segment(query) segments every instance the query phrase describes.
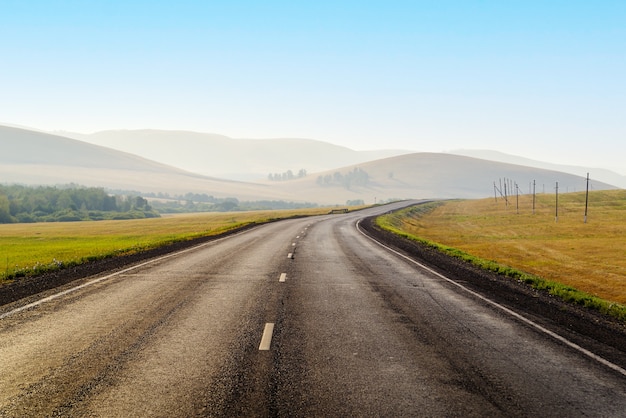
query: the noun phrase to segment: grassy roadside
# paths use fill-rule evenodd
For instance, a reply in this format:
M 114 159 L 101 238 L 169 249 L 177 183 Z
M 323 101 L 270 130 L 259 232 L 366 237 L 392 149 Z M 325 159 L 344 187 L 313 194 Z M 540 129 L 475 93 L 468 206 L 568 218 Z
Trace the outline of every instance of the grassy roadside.
M 520 212 L 514 206 L 505 207 L 504 202 L 492 199 L 439 202 L 410 208 L 377 218 L 377 224 L 383 228 L 412 240 L 418 241 L 451 256 L 465 260 L 479 267 L 528 284 L 566 301 L 594 309 L 626 322 L 626 234 L 626 221 L 626 191 L 611 191 L 591 193 L 588 224 L 583 222 L 584 206 L 584 193 L 571 193 L 560 197 L 561 210 L 557 223 L 554 214 L 554 196 L 538 195 L 534 215 L 532 211 L 531 196 L 520 197 Z
M 0 285 L 22 277 L 33 276 L 95 260 L 130 254 L 178 242 L 206 236 L 216 235 L 254 223 L 258 224 L 280 219 L 318 215 L 328 213 L 328 208 L 290 210 L 187 214 L 167 216 L 161 218 L 113 221 L 50 223 L 20 224 L 0 224 Z

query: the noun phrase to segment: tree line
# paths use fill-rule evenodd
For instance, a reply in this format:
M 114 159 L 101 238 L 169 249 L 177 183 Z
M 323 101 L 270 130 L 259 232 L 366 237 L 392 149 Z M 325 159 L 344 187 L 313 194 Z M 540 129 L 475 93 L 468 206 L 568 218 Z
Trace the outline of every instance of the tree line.
M 320 175 L 316 181 L 319 186 L 342 186 L 347 189 L 351 189 L 351 187 L 366 187 L 369 183 L 369 176 L 367 172 L 360 168 L 354 168 L 353 170 L 345 174 L 336 171 L 333 175 L 328 174 L 324 176 Z
M 142 194 L 136 191 L 112 190 L 107 191 L 103 188 L 85 187 L 74 184 L 63 186 L 42 186 L 0 185 L 0 224 L 7 223 L 57 222 L 72 221 L 136 219 L 142 218 L 157 217 L 162 213 L 226 212 L 233 211 L 293 209 L 319 207 L 314 202 L 293 202 L 278 200 L 241 201 L 233 197 L 219 198 L 202 193 L 189 193 L 177 195 L 171 195 L 167 193 L 152 193 Z
M 288 170 L 282 173 L 268 173 L 268 180 L 273 181 L 287 181 L 296 179 L 306 177 L 307 173 L 306 169 L 300 169 L 296 176 L 292 171 L 293 170 Z
M 32 187 L 20 185 L 0 185 L 0 223 L 16 223 L 71 221 L 115 219 L 134 219 L 161 216 L 151 206 L 146 199 L 140 196 L 124 195 L 111 195 L 101 188 L 85 187 L 70 185 L 64 187 L 42 186 Z
M 241 201 L 235 198 L 216 198 L 215 202 L 211 202 L 183 199 L 179 200 L 157 201 L 152 201 L 152 206 L 161 213 L 185 213 L 208 212 L 228 212 L 257 210 L 268 210 L 295 209 L 317 207 L 317 204 L 308 202 L 291 202 L 279 200 Z
M 153 199 L 151 202 L 152 207 L 160 213 L 181 213 L 214 212 L 243 211 L 252 210 L 269 210 L 292 209 L 308 208 L 317 207 L 317 204 L 309 202 L 294 202 L 279 200 L 239 201 L 239 199 L 232 197 L 219 198 L 205 193 L 196 193 L 176 194 L 172 195 L 168 193 L 160 192 L 156 193 L 147 193 L 141 195 Z

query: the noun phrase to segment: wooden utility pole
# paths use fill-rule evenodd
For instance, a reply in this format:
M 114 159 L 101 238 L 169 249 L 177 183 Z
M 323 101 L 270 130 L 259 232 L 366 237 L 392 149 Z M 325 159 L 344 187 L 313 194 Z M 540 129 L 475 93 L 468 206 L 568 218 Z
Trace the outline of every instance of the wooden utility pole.
M 536 192 L 536 182 L 537 181 L 533 180 L 533 201 L 532 199 L 533 205 L 532 210 L 533 216 L 535 213 L 536 195 L 535 190 Z
M 589 188 L 589 173 L 587 173 L 586 188 L 586 193 L 585 208 L 584 219 L 584 223 L 587 223 L 588 206 Z
M 556 195 L 555 218 L 555 222 L 558 223 L 558 182 L 556 182 Z
M 508 209 L 508 202 L 507 185 L 507 181 L 505 178 L 504 187 L 504 193 L 505 205 Z

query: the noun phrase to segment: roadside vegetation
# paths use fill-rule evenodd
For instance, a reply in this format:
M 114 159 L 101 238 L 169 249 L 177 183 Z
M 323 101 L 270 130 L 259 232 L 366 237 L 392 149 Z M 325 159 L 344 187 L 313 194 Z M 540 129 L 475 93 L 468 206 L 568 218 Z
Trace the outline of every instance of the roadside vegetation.
M 626 190 L 592 191 L 589 196 L 588 217 L 585 224 L 585 193 L 559 194 L 558 214 L 555 195 L 541 194 L 536 196 L 534 213 L 531 195 L 519 196 L 519 202 L 507 203 L 502 199 L 488 199 L 438 202 L 414 207 L 380 217 L 377 221 L 381 227 L 427 245 L 452 256 L 465 260 L 483 268 L 528 284 L 570 302 L 592 308 L 626 321 Z
M 14 223 L 0 225 L 0 285 L 18 278 L 32 276 L 100 259 L 130 254 L 178 242 L 206 236 L 216 235 L 254 223 L 263 223 L 279 219 L 324 214 L 328 212 L 328 208 L 291 210 L 169 215 L 159 218 L 128 220 L 108 220 L 97 222 L 37 223 Z
M 185 213 L 212 212 L 254 211 L 255 210 L 277 210 L 292 209 L 315 208 L 320 205 L 308 202 L 291 202 L 280 200 L 240 201 L 235 198 L 216 198 L 208 197 L 212 200 L 202 200 L 205 198 L 201 197 L 200 198 L 167 200 L 151 199 L 150 204 L 156 211 L 162 214 Z
M 60 187 L 45 186 L 31 187 L 20 185 L 0 185 L 0 223 L 66 222 L 92 220 L 112 220 L 152 218 L 160 216 L 149 204 L 147 200 L 137 195 L 110 195 L 102 188 L 83 187 L 72 184 Z
M 205 194 L 191 193 L 172 196 L 166 193 L 142 193 L 137 191 L 107 190 L 102 188 L 86 187 L 75 184 L 57 186 L 0 185 L 0 223 L 69 222 L 155 218 L 162 214 L 181 213 L 220 212 L 314 208 L 319 205 L 309 202 L 292 202 L 277 200 L 243 201 L 230 197 L 220 198 Z

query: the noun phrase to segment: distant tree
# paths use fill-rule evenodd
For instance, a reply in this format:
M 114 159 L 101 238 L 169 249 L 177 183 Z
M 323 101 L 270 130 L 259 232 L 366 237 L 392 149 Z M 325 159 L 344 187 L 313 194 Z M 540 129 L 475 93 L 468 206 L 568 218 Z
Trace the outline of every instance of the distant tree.
M 336 172 L 332 175 L 319 176 L 317 179 L 317 184 L 321 186 L 334 185 L 342 186 L 348 189 L 354 186 L 366 187 L 369 182 L 369 174 L 360 168 L 354 168 L 353 170 L 345 174 L 345 175 L 340 172 Z
M 228 198 L 223 201 L 215 205 L 215 209 L 218 211 L 222 211 L 227 212 L 232 211 L 236 209 L 239 203 L 237 199 L 233 198 Z
M 10 207 L 9 199 L 4 195 L 0 195 L 0 223 L 11 223 L 15 221 L 13 217 L 11 216 L 9 207 Z
M 71 194 L 67 189 L 60 194 L 56 203 L 57 210 L 62 210 L 67 209 L 76 210 L 76 207 L 72 198 Z
M 351 206 L 353 206 L 364 205 L 364 201 L 361 199 L 358 199 L 354 200 L 347 200 L 346 205 Z
M 301 169 L 298 173 L 296 177 L 292 170 L 288 170 L 282 173 L 270 173 L 268 176 L 268 180 L 273 181 L 286 181 L 293 180 L 293 179 L 305 177 L 307 173 L 305 169 Z
M 104 197 L 102 210 L 105 211 L 117 211 L 118 209 L 116 203 L 116 201 L 115 196 L 108 196 L 108 195 Z
M 8 200 L 9 213 L 12 218 L 10 222 L 71 221 L 93 219 L 91 220 L 111 219 L 118 216 L 120 211 L 128 212 L 132 209 L 136 212 L 125 218 L 139 217 L 158 216 L 143 197 L 139 198 L 109 195 L 103 188 L 90 188 L 73 185 L 57 187 L 46 186 L 32 187 L 14 185 L 12 186 L 0 186 L 0 195 L 3 201 Z M 7 221 L 4 216 L 0 223 Z
M 132 209 L 146 210 L 150 210 L 151 209 L 146 199 L 140 196 L 137 196 L 133 198 L 130 198 L 131 202 L 131 205 Z

